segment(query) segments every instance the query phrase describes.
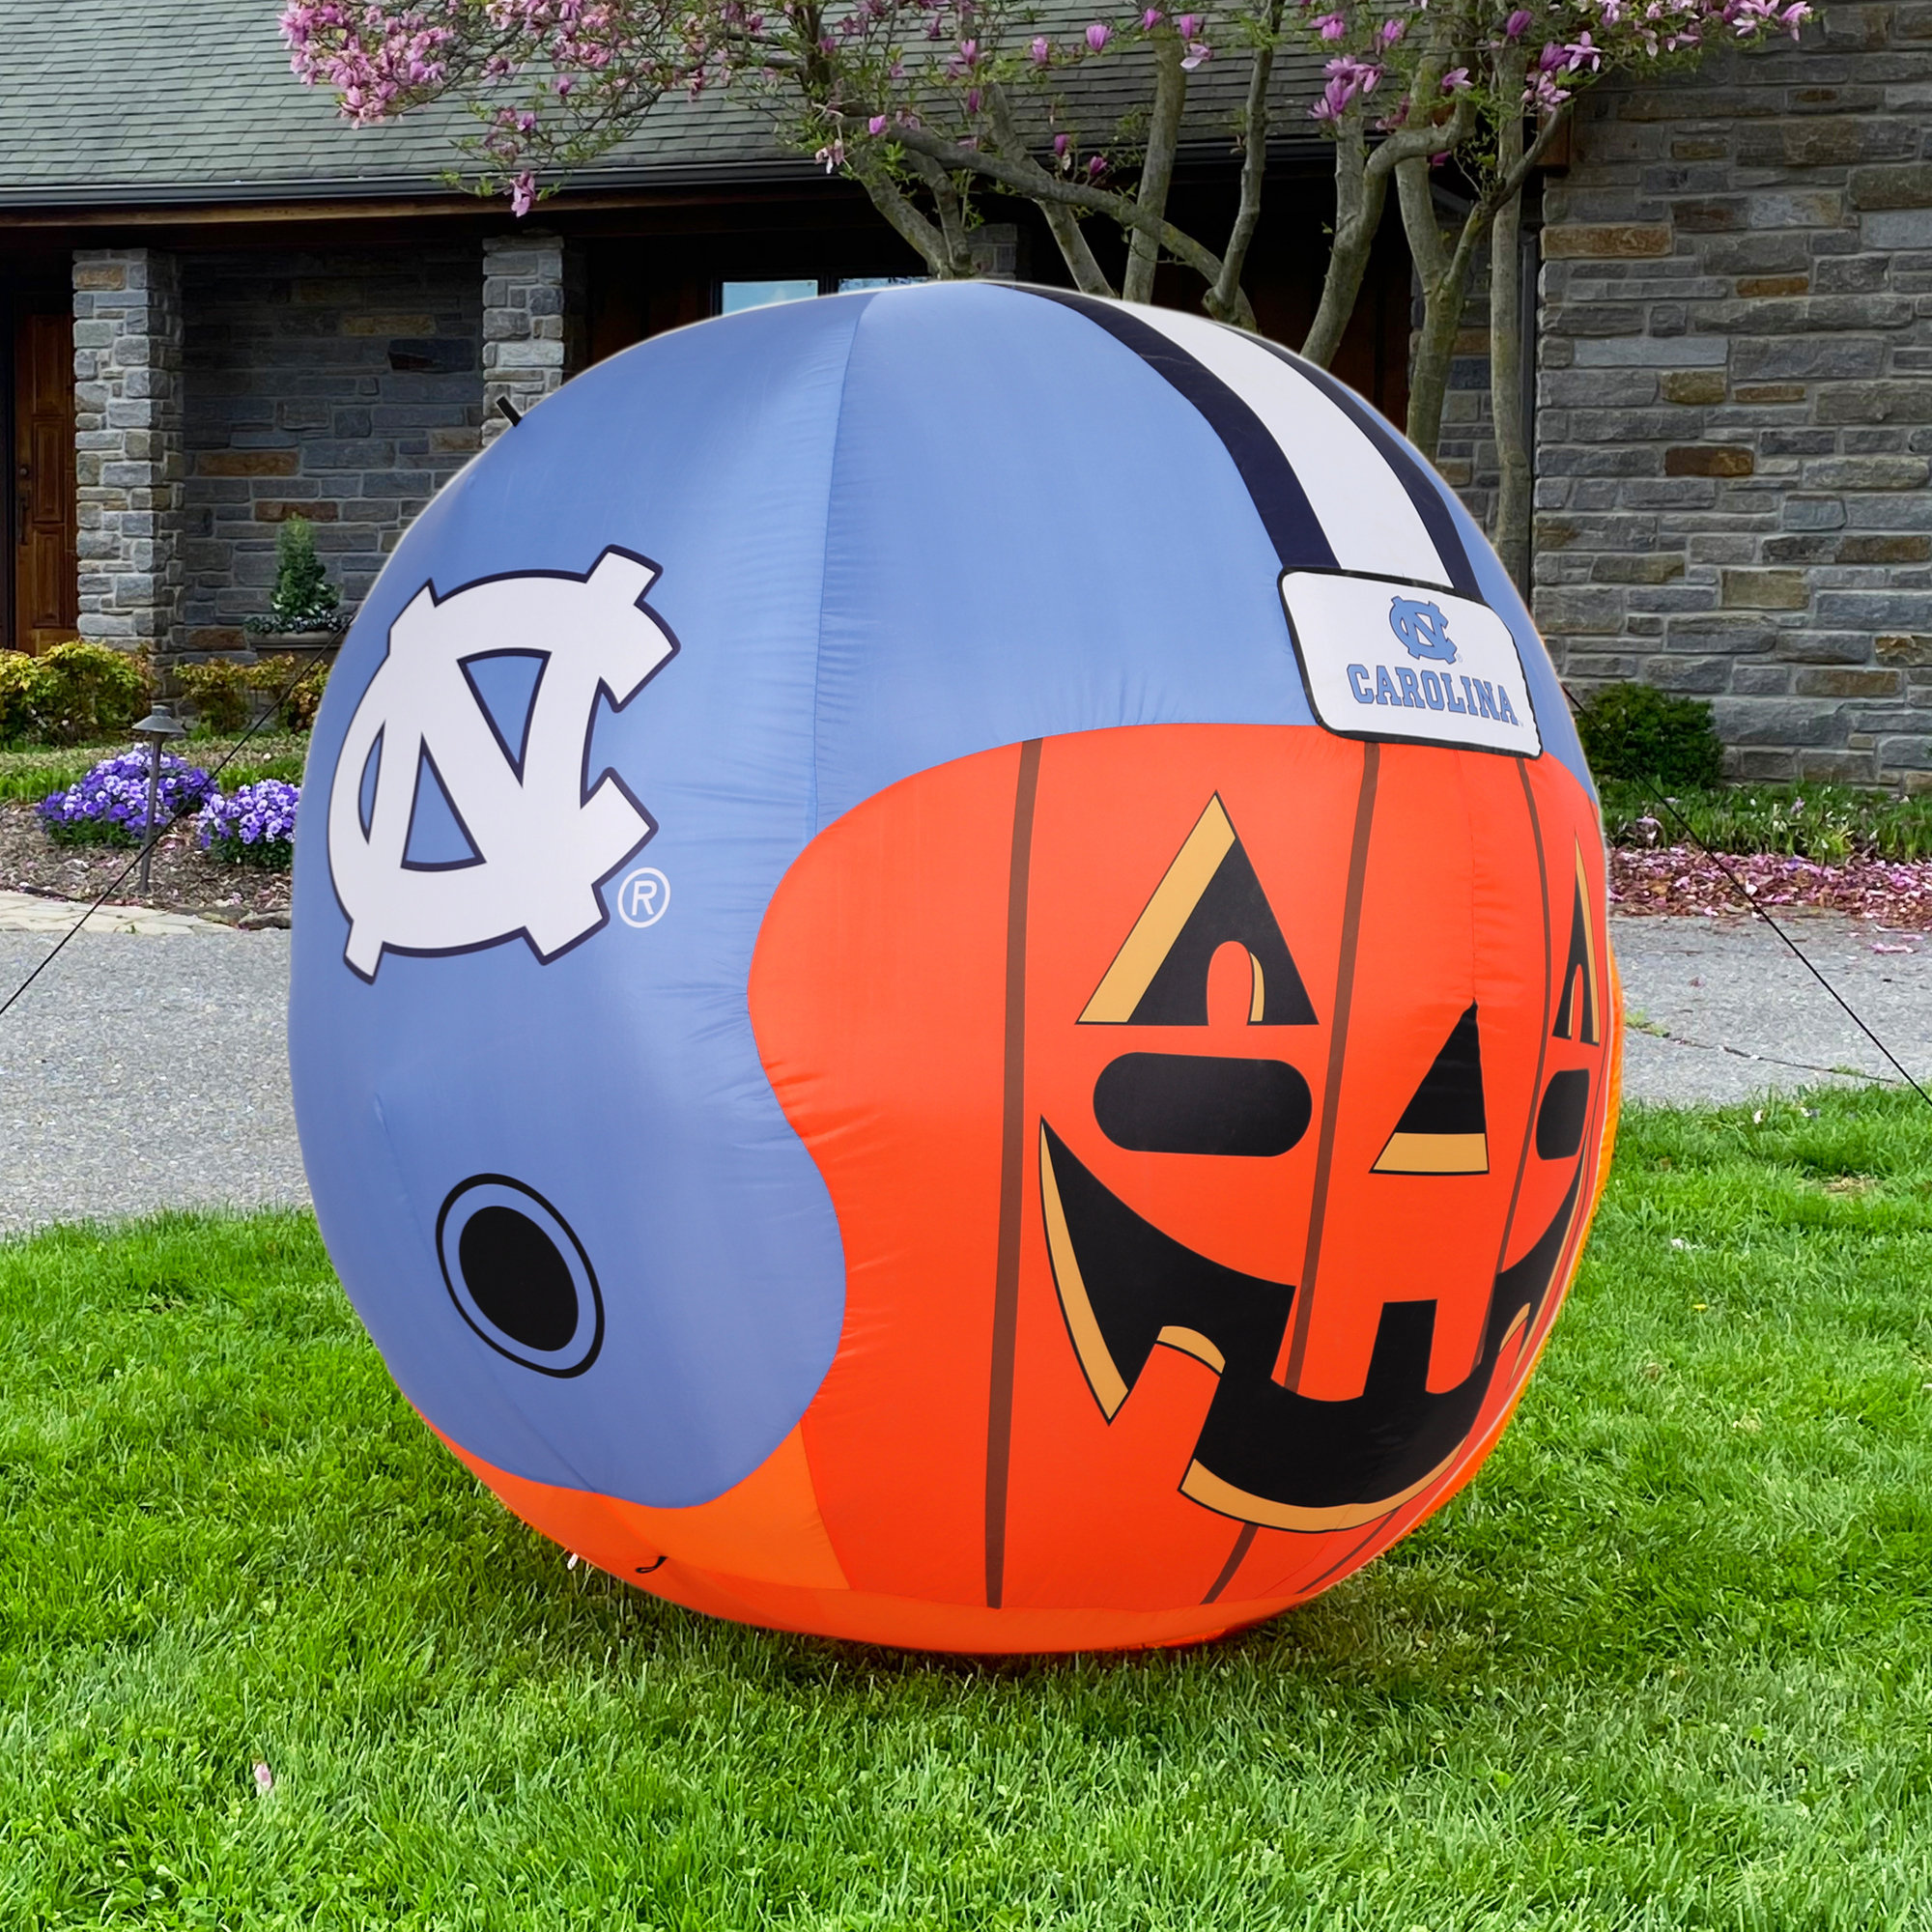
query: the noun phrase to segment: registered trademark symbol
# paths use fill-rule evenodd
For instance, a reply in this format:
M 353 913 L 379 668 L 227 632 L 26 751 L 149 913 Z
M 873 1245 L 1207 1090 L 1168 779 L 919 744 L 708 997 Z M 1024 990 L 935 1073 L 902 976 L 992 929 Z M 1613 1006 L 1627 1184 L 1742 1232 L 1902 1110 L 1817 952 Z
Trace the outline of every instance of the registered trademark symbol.
M 670 886 L 665 875 L 655 867 L 643 867 L 631 873 L 621 882 L 617 896 L 618 915 L 629 925 L 639 928 L 650 926 L 663 917 L 670 902 Z

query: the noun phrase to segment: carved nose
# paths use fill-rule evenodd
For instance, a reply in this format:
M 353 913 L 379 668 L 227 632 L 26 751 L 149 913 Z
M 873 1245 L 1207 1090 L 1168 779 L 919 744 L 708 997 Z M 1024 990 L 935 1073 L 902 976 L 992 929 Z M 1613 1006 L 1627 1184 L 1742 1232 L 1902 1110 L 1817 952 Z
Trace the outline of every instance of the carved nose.
M 1269 1157 L 1290 1151 L 1304 1135 L 1312 1116 L 1312 1098 L 1306 1080 L 1295 1067 L 1280 1060 L 1141 1052 L 1119 1056 L 1104 1068 L 1095 1085 L 1094 1101 L 1096 1123 L 1116 1146 L 1137 1151 Z

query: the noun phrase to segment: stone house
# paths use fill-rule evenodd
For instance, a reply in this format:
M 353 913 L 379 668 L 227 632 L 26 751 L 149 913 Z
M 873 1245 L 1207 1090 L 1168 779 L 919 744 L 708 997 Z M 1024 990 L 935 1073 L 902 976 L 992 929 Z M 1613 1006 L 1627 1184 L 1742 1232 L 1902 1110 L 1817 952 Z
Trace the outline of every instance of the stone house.
M 422 503 L 499 427 L 498 399 L 526 409 L 578 368 L 647 335 L 748 300 L 820 293 L 920 267 L 853 188 L 777 148 L 757 116 L 717 104 L 668 111 L 526 222 L 447 186 L 450 122 L 352 131 L 288 76 L 271 0 L 207 0 L 168 15 L 96 0 L 0 0 L 0 275 L 11 546 L 0 545 L 3 641 L 28 649 L 75 633 L 176 656 L 234 650 L 269 597 L 277 524 L 304 515 L 352 607 Z M 1832 7 L 1803 45 L 1723 58 L 1655 87 L 1591 95 L 1563 160 L 1530 199 L 1528 246 L 1539 248 L 1536 611 L 1574 684 L 1630 675 L 1712 696 L 1740 773 L 1932 784 L 1932 3 Z M 1266 331 L 1293 342 L 1314 306 L 1330 199 L 1326 152 L 1302 116 L 1311 71 L 1284 65 L 1282 133 L 1249 286 Z M 1391 218 L 1337 371 L 1399 421 L 1405 404 L 1409 270 Z M 1483 330 L 1462 342 L 1441 466 L 1481 512 L 1491 495 Z M 1210 99 L 1176 184 L 1182 217 L 1231 196 L 1234 171 Z M 982 231 L 987 272 L 1054 281 L 1060 262 L 1025 209 Z M 1195 299 L 1178 272 L 1162 298 Z
M 1565 170 L 1548 182 L 1542 202 L 1535 611 L 1569 679 L 1583 683 L 1626 676 L 1710 697 L 1738 774 L 1932 787 L 1932 5 L 1827 5 L 1801 45 L 1725 57 L 1663 87 L 1605 89 L 1587 98 Z

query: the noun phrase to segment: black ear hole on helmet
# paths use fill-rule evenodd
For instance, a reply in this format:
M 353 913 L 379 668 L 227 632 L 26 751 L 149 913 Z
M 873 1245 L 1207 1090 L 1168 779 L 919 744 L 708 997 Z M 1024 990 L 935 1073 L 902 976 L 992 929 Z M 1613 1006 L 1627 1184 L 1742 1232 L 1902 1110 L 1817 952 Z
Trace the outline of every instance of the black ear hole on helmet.
M 600 1292 L 584 1247 L 554 1207 L 533 1189 L 504 1175 L 477 1175 L 452 1188 L 438 1218 L 437 1242 L 444 1282 L 457 1311 L 476 1335 L 498 1354 L 539 1373 L 566 1378 L 590 1368 L 602 1345 L 604 1317 Z

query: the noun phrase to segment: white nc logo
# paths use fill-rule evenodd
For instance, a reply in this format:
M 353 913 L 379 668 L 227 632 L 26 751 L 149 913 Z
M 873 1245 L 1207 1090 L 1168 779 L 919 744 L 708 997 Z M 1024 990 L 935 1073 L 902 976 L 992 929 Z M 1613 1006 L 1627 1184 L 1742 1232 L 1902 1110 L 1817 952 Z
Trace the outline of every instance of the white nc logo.
M 483 580 L 439 600 L 427 583 L 391 625 L 386 657 L 362 696 L 335 767 L 328 807 L 328 850 L 334 889 L 352 925 L 344 956 L 355 973 L 373 980 L 384 950 L 436 955 L 473 950 L 522 934 L 542 961 L 551 959 L 605 923 L 598 887 L 650 838 L 656 825 L 611 772 L 586 794 L 588 740 L 601 693 L 620 707 L 676 652 L 676 640 L 640 600 L 660 572 L 654 563 L 611 547 L 585 578 L 536 572 Z M 517 747 L 485 706 L 475 675 L 481 661 L 508 657 L 534 660 L 535 681 Z M 411 857 L 410 844 L 425 773 L 441 788 L 471 856 L 427 860 Z

